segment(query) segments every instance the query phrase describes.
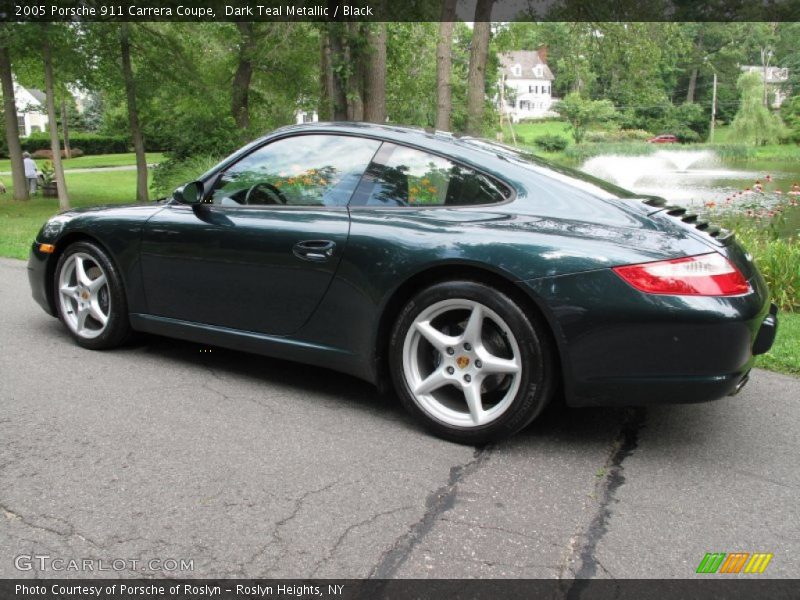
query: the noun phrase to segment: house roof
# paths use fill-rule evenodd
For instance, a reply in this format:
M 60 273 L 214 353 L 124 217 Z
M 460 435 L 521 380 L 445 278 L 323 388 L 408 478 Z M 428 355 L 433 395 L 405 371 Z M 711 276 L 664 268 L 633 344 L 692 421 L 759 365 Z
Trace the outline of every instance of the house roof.
M 778 83 L 787 82 L 789 75 L 789 68 L 772 67 L 767 67 L 767 83 Z M 740 69 L 744 72 L 752 72 L 760 74 L 763 78 L 764 69 L 763 66 L 757 65 L 743 65 Z
M 499 55 L 499 62 L 501 69 L 501 73 L 507 80 L 522 79 L 538 79 L 553 80 L 554 76 L 545 62 L 541 60 L 539 53 L 535 51 L 514 51 L 505 53 Z M 533 69 L 538 66 L 542 66 L 542 76 L 536 76 Z M 515 74 L 513 69 L 517 65 L 521 66 L 520 75 Z
M 46 104 L 46 97 L 45 93 L 40 90 L 33 88 L 26 88 L 29 93 L 39 102 L 42 104 Z

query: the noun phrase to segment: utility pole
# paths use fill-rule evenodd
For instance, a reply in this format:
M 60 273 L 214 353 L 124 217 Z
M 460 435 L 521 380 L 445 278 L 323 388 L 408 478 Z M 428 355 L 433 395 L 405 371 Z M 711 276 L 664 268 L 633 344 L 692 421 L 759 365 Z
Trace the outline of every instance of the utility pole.
M 765 107 L 769 108 L 768 99 L 768 73 L 769 63 L 773 55 L 773 51 L 766 48 L 761 48 L 761 54 L 763 70 L 763 103 Z
M 713 77 L 713 87 L 712 100 L 711 119 L 709 139 L 709 143 L 714 143 L 715 125 L 716 118 L 717 96 L 717 74 L 714 70 Z

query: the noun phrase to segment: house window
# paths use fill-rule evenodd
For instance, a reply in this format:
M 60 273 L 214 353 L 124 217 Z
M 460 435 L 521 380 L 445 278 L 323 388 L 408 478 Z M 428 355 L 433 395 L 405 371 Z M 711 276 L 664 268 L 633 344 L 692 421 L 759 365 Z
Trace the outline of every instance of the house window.
M 24 132 L 25 128 L 25 120 L 24 116 L 18 116 L 18 128 L 22 131 Z
M 521 65 L 517 64 L 511 68 L 512 74 L 516 77 L 520 77 L 521 75 Z
M 542 75 L 542 68 L 540 65 L 536 65 L 538 66 L 534 67 L 534 73 L 536 77 L 541 77 Z

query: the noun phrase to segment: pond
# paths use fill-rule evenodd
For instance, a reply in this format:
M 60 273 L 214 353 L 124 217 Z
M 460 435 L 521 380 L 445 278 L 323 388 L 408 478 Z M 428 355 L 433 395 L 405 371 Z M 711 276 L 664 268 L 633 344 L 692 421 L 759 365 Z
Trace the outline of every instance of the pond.
M 589 158 L 579 169 L 636 193 L 660 196 L 672 203 L 697 209 L 712 205 L 749 205 L 764 200 L 800 198 L 789 194 L 794 183 L 800 183 L 800 161 L 766 161 L 722 159 L 712 150 L 677 150 L 666 149 L 642 156 L 605 155 Z M 781 232 L 788 237 L 800 229 L 800 207 L 791 207 L 786 211 Z M 754 191 L 755 182 L 760 182 L 764 192 Z

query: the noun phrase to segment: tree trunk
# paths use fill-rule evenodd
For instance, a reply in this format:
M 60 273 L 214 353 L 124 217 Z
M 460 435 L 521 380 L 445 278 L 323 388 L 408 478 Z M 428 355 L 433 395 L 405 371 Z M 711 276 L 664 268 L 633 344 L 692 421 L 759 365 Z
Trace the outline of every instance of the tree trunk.
M 452 40 L 457 0 L 443 0 L 438 42 L 437 47 L 437 112 L 435 126 L 437 130 L 450 131 L 450 119 L 452 104 L 451 72 L 452 60 Z
M 249 92 L 252 78 L 253 68 L 252 59 L 256 44 L 253 23 L 238 22 L 237 26 L 242 38 L 239 48 L 238 65 L 233 79 L 232 98 L 232 114 L 237 127 L 244 132 L 250 127 L 249 108 Z
M 686 99 L 686 103 L 694 103 L 695 99 L 696 84 L 697 80 L 698 71 L 695 67 L 691 72 Z
M 12 180 L 14 191 L 14 200 L 24 201 L 29 199 L 27 181 L 25 176 L 22 152 L 19 135 L 18 118 L 16 109 L 9 49 L 3 46 L 0 50 L 0 79 L 2 84 L 3 104 L 7 144 L 11 164 Z
M 386 106 L 386 47 L 387 37 L 386 22 L 367 23 L 368 54 L 364 82 L 364 121 L 376 123 L 384 123 L 387 117 Z
M 65 89 L 62 94 L 61 107 L 61 113 L 62 133 L 64 141 L 64 146 L 65 158 L 71 158 L 71 150 L 69 138 L 68 119 L 67 114 L 66 99 L 64 96 L 68 93 Z
M 343 25 L 336 23 L 331 23 L 328 28 L 330 45 L 330 51 L 333 87 L 333 119 L 336 121 L 342 121 L 347 120 L 347 82 L 343 72 L 346 67 L 345 55 L 342 35 Z
M 70 208 L 64 175 L 56 114 L 51 50 L 48 33 L 44 31 L 42 37 L 42 43 L 47 111 L 48 115 L 48 126 L 51 143 L 52 158 L 55 174 L 60 210 L 64 211 Z
M 144 203 L 148 201 L 148 175 L 143 135 L 139 122 L 134 77 L 131 61 L 129 32 L 129 23 L 121 23 L 120 28 L 120 47 L 123 79 L 126 95 L 130 130 L 136 156 L 137 176 L 137 185 L 136 196 L 137 202 Z
M 320 95 L 319 118 L 324 121 L 332 120 L 334 112 L 333 100 L 334 96 L 334 78 L 332 64 L 330 40 L 328 27 L 324 24 L 321 29 L 320 38 Z
M 355 41 L 360 39 L 363 33 L 359 22 L 347 22 L 347 34 L 344 45 L 344 52 L 345 64 L 353 65 L 353 70 L 347 79 L 346 89 L 347 103 L 347 119 L 353 121 L 364 121 L 364 85 L 365 73 L 363 55 L 360 48 L 356 46 Z
M 478 0 L 476 6 L 467 85 L 467 112 L 466 129 L 468 134 L 478 136 L 482 134 L 483 124 L 483 116 L 485 104 L 485 74 L 491 25 L 490 20 L 492 8 L 494 0 Z

